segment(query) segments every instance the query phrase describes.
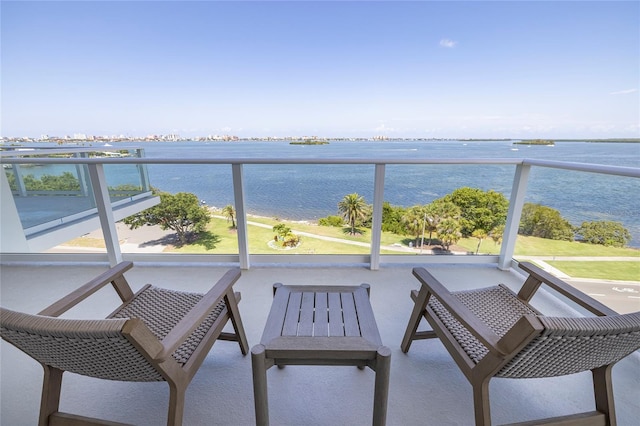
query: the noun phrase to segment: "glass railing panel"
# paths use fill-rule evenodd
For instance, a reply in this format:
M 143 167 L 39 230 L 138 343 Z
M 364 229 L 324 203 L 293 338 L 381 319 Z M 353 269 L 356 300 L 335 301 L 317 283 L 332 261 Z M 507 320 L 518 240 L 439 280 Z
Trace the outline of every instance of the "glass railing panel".
M 134 199 L 142 194 L 148 193 L 152 189 L 149 176 L 146 165 L 136 164 L 105 164 L 104 169 L 105 177 L 111 201 L 115 204 L 119 202 L 126 201 Z M 90 153 L 89 157 L 123 158 L 124 157 L 140 157 L 144 156 L 142 149 L 120 149 L 115 151 L 109 151 Z
M 388 165 L 386 169 L 381 246 L 381 254 L 414 255 L 450 254 L 498 254 L 501 246 L 495 242 L 500 240 L 503 230 L 497 226 L 505 222 L 515 167 L 511 165 L 469 165 L 442 164 L 438 165 Z M 503 207 L 491 226 L 485 225 L 487 232 L 472 235 L 471 225 L 465 223 L 465 214 L 448 206 L 438 207 L 438 201 L 464 188 L 483 193 L 494 192 L 502 199 Z
M 559 215 L 560 220 L 552 222 L 545 228 L 551 228 L 557 222 L 566 222 L 575 231 L 574 235 L 579 242 L 583 238 L 577 229 L 585 223 L 598 222 L 615 222 L 628 231 L 629 239 L 622 245 L 640 249 L 640 201 L 637 179 L 628 177 L 538 167 L 531 171 L 525 204 L 525 214 L 528 204 L 539 205 L 550 208 L 554 216 L 550 217 L 542 215 L 545 211 L 539 212 L 540 220 L 552 221 Z M 520 234 L 543 236 L 548 239 L 563 240 L 562 235 L 552 235 L 541 226 L 539 230 L 521 229 Z M 606 256 L 607 247 L 612 246 L 601 245 L 601 254 Z M 546 253 L 551 256 L 561 253 Z
M 640 201 L 637 178 L 539 167 L 531 171 L 514 258 L 519 259 L 530 257 L 556 262 L 567 261 L 612 261 L 635 258 L 640 262 Z M 628 279 L 640 279 L 640 263 L 631 266 L 633 274 Z M 595 263 L 583 263 L 585 272 Z M 571 267 L 580 265 L 566 264 Z
M 90 214 L 96 206 L 87 166 L 82 164 L 41 164 L 37 158 L 120 158 L 140 155 L 142 151 L 133 149 L 98 151 L 83 149 L 67 149 L 55 150 L 50 148 L 37 151 L 32 149 L 24 152 L 34 151 L 33 163 L 23 164 L 3 164 L 4 171 L 16 203 L 16 207 L 24 228 L 33 233 L 47 227 L 69 222 Z M 128 201 L 149 191 L 150 188 L 144 165 L 121 165 L 106 165 L 104 169 L 111 198 L 115 205 L 119 201 Z M 17 152 L 15 156 L 29 158 L 29 154 L 20 155 Z
M 374 165 L 334 164 L 283 164 L 279 165 L 246 165 L 244 171 L 246 202 L 249 224 L 248 234 L 250 254 L 351 254 L 366 255 L 370 253 L 371 231 L 371 206 L 373 202 Z M 356 218 L 353 229 L 342 219 L 341 204 L 343 209 L 351 208 Z
M 160 182 L 160 186 L 152 185 L 155 194 L 165 193 L 174 196 L 180 193 L 187 193 L 195 202 L 195 207 L 206 211 L 211 217 L 204 230 L 194 235 L 187 230 L 186 243 L 182 242 L 174 229 L 162 229 L 161 225 L 145 226 L 133 229 L 123 221 L 117 224 L 119 239 L 127 242 L 121 245 L 122 252 L 189 254 L 198 254 L 235 255 L 239 253 L 236 227 L 237 223 L 234 201 L 233 183 L 230 165 L 192 164 L 149 164 L 147 168 L 150 182 Z
M 40 164 L 35 161 L 31 164 L 15 164 L 4 168 L 14 199 L 23 228 L 28 229 L 46 225 L 47 223 L 59 221 L 63 218 L 72 217 L 95 207 L 94 199 L 90 194 L 89 187 L 83 165 L 50 164 Z

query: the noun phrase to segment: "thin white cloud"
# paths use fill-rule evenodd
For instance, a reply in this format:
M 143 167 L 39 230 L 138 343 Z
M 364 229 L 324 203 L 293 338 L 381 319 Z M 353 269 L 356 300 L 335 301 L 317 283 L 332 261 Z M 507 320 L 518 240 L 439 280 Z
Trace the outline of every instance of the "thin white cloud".
M 622 90 L 618 91 L 610 92 L 610 95 L 622 95 L 634 93 L 638 91 L 638 89 L 633 88 L 635 89 L 630 89 Z
M 454 48 L 458 43 L 459 42 L 448 39 L 442 39 L 439 44 L 440 44 L 441 47 L 450 48 Z

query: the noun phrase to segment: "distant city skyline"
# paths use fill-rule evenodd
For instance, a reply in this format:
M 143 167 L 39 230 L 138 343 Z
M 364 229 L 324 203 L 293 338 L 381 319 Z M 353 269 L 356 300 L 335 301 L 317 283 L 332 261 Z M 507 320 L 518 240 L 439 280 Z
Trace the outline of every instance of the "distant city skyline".
M 385 2 L 277 1 L 234 2 L 196 1 L 59 2 L 1 1 L 0 8 L 2 47 L 0 136 L 38 138 L 44 135 L 122 135 L 138 137 L 150 134 L 179 135 L 186 138 L 211 135 L 234 135 L 240 138 L 302 136 L 354 138 L 531 139 L 595 139 L 640 137 L 640 3 L 636 1 Z

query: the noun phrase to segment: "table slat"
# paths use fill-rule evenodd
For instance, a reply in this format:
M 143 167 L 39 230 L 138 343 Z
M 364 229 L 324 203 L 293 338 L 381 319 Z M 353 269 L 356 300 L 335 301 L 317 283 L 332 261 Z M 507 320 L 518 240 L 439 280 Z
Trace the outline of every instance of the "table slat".
M 298 323 L 300 314 L 301 301 L 302 297 L 302 293 L 298 292 L 294 292 L 289 294 L 289 300 L 285 317 L 282 334 L 284 336 L 297 336 Z
M 264 331 L 261 339 L 261 343 L 264 344 L 268 343 L 272 339 L 282 335 L 284 320 L 284 315 L 288 302 L 290 291 L 285 285 L 278 288 L 275 296 L 266 322 Z
M 329 336 L 344 336 L 343 318 L 341 302 L 339 293 L 332 292 L 328 293 L 329 311 Z
M 320 337 L 325 337 L 329 335 L 329 323 L 328 314 L 327 297 L 327 293 L 323 292 L 317 292 L 315 300 L 315 312 L 314 331 L 314 335 Z
M 360 328 L 358 324 L 358 317 L 357 317 L 354 299 L 354 296 L 352 292 L 345 293 L 341 293 L 342 306 L 345 332 L 345 336 L 360 336 Z
M 382 343 L 368 295 L 367 290 L 363 288 L 354 292 L 354 298 L 362 337 L 368 341 L 382 345 Z
M 312 336 L 314 327 L 314 292 L 302 292 L 302 298 L 300 314 L 299 320 L 298 331 L 297 336 Z

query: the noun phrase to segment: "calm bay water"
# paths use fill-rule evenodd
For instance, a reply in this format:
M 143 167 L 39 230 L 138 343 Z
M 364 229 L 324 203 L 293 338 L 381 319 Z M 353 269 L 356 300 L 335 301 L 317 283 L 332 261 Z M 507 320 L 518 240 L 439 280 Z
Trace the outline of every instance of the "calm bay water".
M 113 143 L 113 148 L 143 147 L 146 157 L 169 158 L 192 157 L 302 158 L 370 157 L 375 158 L 509 158 L 520 159 L 525 158 L 640 167 L 640 143 L 622 143 L 557 142 L 554 147 L 515 145 L 507 141 L 441 141 L 332 142 L 328 145 L 291 145 L 286 142 L 243 142 L 183 142 Z M 345 194 L 357 192 L 370 204 L 373 200 L 374 165 L 246 165 L 244 171 L 247 209 L 249 213 L 295 220 L 315 220 L 324 216 L 337 214 L 337 204 Z M 556 209 L 576 227 L 584 221 L 609 220 L 621 222 L 633 235 L 632 246 L 640 247 L 640 182 L 636 179 L 534 167 L 530 175 L 526 201 L 545 205 Z M 515 166 L 460 166 L 456 165 L 392 166 L 386 167 L 385 200 L 394 205 L 409 206 L 428 203 L 463 186 L 499 191 L 510 197 Z M 168 192 L 192 192 L 211 206 L 222 207 L 233 202 L 231 167 L 226 165 L 150 165 L 148 169 L 152 186 Z M 135 173 L 132 166 L 123 166 L 117 170 L 106 170 L 110 186 L 130 182 Z

